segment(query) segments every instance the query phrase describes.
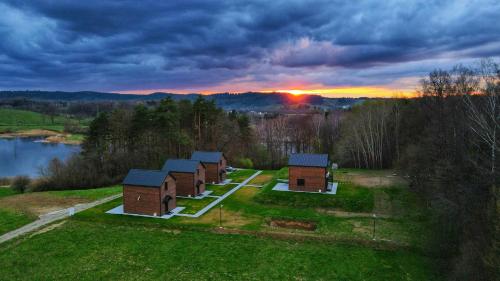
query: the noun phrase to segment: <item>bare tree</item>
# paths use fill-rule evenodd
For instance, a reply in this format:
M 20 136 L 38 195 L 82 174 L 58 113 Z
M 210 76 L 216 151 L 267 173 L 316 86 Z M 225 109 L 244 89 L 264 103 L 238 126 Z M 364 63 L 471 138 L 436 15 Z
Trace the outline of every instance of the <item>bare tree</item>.
M 492 176 L 496 174 L 496 167 L 497 155 L 500 148 L 499 143 L 500 119 L 500 72 L 499 65 L 489 60 L 482 62 L 480 73 L 483 86 L 482 95 L 477 96 L 478 92 L 472 91 L 476 89 L 462 89 L 465 103 L 470 123 L 470 129 L 478 136 L 480 141 L 489 147 L 489 158 L 490 165 L 489 169 Z

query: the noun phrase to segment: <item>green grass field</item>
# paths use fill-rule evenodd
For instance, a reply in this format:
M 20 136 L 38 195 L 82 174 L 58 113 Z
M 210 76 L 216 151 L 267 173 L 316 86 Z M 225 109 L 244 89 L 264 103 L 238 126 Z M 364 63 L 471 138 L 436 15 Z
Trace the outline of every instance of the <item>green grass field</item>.
M 0 267 L 5 269 L 2 276 L 7 280 L 21 280 L 36 276 L 37 280 L 77 279 L 81 280 L 100 279 L 146 280 L 152 279 L 199 280 L 400 280 L 440 280 L 437 268 L 439 261 L 433 258 L 429 249 L 430 228 L 428 214 L 422 209 L 422 202 L 405 187 L 367 188 L 347 182 L 340 183 L 337 195 L 276 192 L 284 195 L 270 193 L 270 188 L 283 171 L 264 171 L 256 181 L 265 187 L 245 186 L 221 202 L 222 209 L 214 208 L 199 218 L 177 217 L 167 220 L 109 214 L 105 212 L 123 203 L 121 198 L 77 214 L 56 229 L 30 237 L 10 242 L 0 249 Z M 201 200 L 177 198 L 177 205 L 188 207 L 183 213 L 194 213 L 216 199 L 209 197 Z M 277 220 L 298 221 L 317 225 L 314 231 L 272 226 L 270 223 Z M 373 241 L 373 219 L 370 213 L 358 213 L 362 210 L 373 211 L 381 215 L 376 221 L 376 241 Z M 87 191 L 57 191 L 57 196 L 80 196 Z M 232 176 L 242 181 L 256 171 L 242 170 Z M 234 234 L 217 234 L 221 209 L 223 230 Z M 216 187 L 221 195 L 228 186 Z M 120 192 L 120 187 L 111 187 L 112 192 Z M 85 196 L 94 198 L 96 191 Z M 344 213 L 355 209 L 356 213 Z
M 49 191 L 43 192 L 48 194 L 60 197 L 73 198 L 79 198 L 91 200 L 96 200 L 116 194 L 122 193 L 122 185 L 114 185 L 116 186 L 98 188 L 78 190 L 67 190 L 53 191 Z
M 227 178 L 232 179 L 232 183 L 241 183 L 256 172 L 256 170 L 250 169 L 244 169 L 240 170 L 237 170 L 227 175 Z
M 181 198 L 177 198 L 177 206 L 181 207 L 185 207 L 185 208 L 182 212 L 182 213 L 187 214 L 194 214 L 203 208 L 207 205 L 216 200 L 216 198 L 210 197 L 206 197 L 202 199 Z
M 405 251 L 383 251 L 358 246 L 279 240 L 243 235 L 216 234 L 203 232 L 181 231 L 164 231 L 152 228 L 112 225 L 74 220 L 70 220 L 57 229 L 37 235 L 21 243 L 10 243 L 0 248 L 0 264 L 3 280 L 195 280 L 397 280 L 438 280 L 432 271 L 433 260 Z
M 331 196 L 323 194 L 301 193 L 274 191 L 272 189 L 277 182 L 275 178 L 273 180 L 264 186 L 262 190 L 255 199 L 259 202 L 264 204 L 281 205 L 292 207 L 310 207 L 308 206 L 323 207 L 338 208 L 347 211 L 369 212 L 373 210 L 374 202 L 373 192 L 368 189 L 347 183 L 342 183 L 335 196 Z
M 88 125 L 89 120 L 78 120 L 62 116 L 54 116 L 53 121 L 51 116 L 43 114 L 24 110 L 8 109 L 4 109 L 0 108 L 0 132 L 14 132 L 22 130 L 41 129 L 63 132 L 65 123 L 72 122 L 84 127 Z
M 223 185 L 219 185 L 207 184 L 206 187 L 207 190 L 211 190 L 213 192 L 209 195 L 219 196 L 223 195 L 236 186 L 238 184 L 234 184 L 230 183 L 230 184 Z
M 20 194 L 13 191 L 9 188 L 0 188 L 0 234 L 8 232 L 31 222 L 37 219 L 37 215 L 31 211 L 30 207 L 48 207 L 52 206 L 57 209 L 61 209 L 67 207 L 66 200 L 70 200 L 70 205 L 80 202 L 88 202 L 116 194 L 121 193 L 123 187 L 119 186 L 106 187 L 94 189 L 78 190 L 51 191 Z M 37 206 L 41 204 L 43 206 Z
M 17 192 L 12 189 L 8 187 L 0 187 L 0 198 L 13 195 L 18 194 Z
M 35 220 L 36 220 L 36 216 L 26 214 L 22 212 L 15 211 L 7 209 L 0 208 L 0 235 L 23 226 Z

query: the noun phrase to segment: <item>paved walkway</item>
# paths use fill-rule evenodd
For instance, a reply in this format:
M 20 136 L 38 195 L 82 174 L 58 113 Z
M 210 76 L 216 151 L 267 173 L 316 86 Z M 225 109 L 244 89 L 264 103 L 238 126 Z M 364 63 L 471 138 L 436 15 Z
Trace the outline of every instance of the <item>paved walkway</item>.
M 214 201 L 209 204 L 205 207 L 196 213 L 194 214 L 185 214 L 179 213 L 175 215 L 177 216 L 181 216 L 197 218 L 204 214 L 212 208 L 218 204 L 227 197 L 235 192 L 239 189 L 244 186 L 254 178 L 259 175 L 263 171 L 257 171 L 257 172 L 235 187 L 224 194 Z
M 272 189 L 272 190 L 277 191 L 296 192 L 309 193 L 326 194 L 335 195 L 337 191 L 338 183 L 336 182 L 330 182 L 328 183 L 328 187 L 326 192 L 317 192 L 305 191 L 289 190 L 289 185 L 288 183 L 278 182 Z
M 63 219 L 74 214 L 88 209 L 96 206 L 116 199 L 122 196 L 122 193 L 104 198 L 88 203 L 82 204 L 78 204 L 72 207 L 53 212 L 43 215 L 37 220 L 33 222 L 22 227 L 4 234 L 0 238 L 0 244 L 15 238 L 44 226 L 58 220 Z

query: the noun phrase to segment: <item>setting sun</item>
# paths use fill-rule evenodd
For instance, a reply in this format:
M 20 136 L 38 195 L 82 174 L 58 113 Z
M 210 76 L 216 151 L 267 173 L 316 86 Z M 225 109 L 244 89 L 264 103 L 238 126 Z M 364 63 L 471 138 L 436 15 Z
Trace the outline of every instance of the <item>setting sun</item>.
M 404 91 L 381 87 L 340 87 L 336 88 L 307 89 L 289 89 L 267 90 L 261 92 L 284 92 L 289 93 L 294 95 L 311 94 L 315 94 L 327 97 L 370 97 L 374 98 L 377 97 L 388 98 L 397 96 L 400 97 L 413 97 L 414 93 L 410 91 Z

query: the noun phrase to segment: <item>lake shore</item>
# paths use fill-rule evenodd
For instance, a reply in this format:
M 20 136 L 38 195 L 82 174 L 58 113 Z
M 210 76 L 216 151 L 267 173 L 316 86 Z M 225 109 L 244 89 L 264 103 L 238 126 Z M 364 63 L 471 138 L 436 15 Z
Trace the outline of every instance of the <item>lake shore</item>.
M 49 130 L 39 129 L 33 129 L 29 130 L 24 130 L 13 132 L 0 133 L 0 138 L 13 138 L 22 137 L 20 138 L 29 137 L 43 137 L 42 142 L 51 143 L 59 143 L 73 145 L 80 145 L 82 142 L 82 140 L 75 139 L 71 139 L 72 135 L 70 134 L 53 131 Z

